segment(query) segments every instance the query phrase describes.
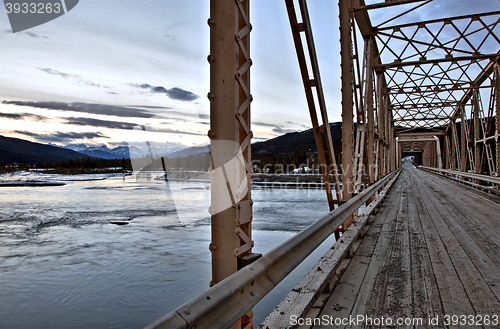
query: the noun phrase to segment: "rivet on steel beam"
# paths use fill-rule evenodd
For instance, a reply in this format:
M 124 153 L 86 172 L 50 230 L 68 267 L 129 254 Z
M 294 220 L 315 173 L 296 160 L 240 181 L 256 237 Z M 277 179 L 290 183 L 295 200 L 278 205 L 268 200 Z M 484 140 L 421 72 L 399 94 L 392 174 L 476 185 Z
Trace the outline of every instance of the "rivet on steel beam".
M 190 311 L 187 307 L 184 311 L 185 314 L 189 315 L 190 313 Z
M 214 95 L 210 94 L 212 93 L 210 91 L 207 95 L 207 97 L 210 101 L 214 99 L 215 98 Z
M 207 56 L 207 60 L 211 65 L 214 61 L 214 58 L 210 55 Z
M 207 20 L 207 24 L 211 27 L 215 25 L 214 21 L 210 18 Z
M 214 132 L 211 130 L 209 130 L 207 134 L 209 138 L 213 139 L 215 136 L 215 132 Z

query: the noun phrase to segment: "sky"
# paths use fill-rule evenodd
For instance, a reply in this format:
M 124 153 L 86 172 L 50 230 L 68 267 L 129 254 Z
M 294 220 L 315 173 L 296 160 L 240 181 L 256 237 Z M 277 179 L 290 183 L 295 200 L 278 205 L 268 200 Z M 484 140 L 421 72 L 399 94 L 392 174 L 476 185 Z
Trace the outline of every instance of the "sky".
M 4 6 L 0 10 L 0 135 L 65 146 L 70 143 L 105 144 L 111 147 L 140 140 L 183 144 L 187 146 L 208 144 L 209 123 L 209 65 L 206 58 L 209 53 L 209 0 L 160 1 L 100 0 L 81 0 L 74 9 L 53 21 L 18 33 L 12 33 Z M 252 0 L 251 5 L 251 56 L 253 63 L 251 70 L 252 116 L 253 142 L 264 140 L 289 132 L 307 130 L 311 125 L 284 0 Z M 337 1 L 308 0 L 308 2 L 329 118 L 330 122 L 341 121 L 340 81 L 340 51 Z M 437 0 L 410 14 L 411 18 L 419 20 L 500 10 L 500 2 L 496 0 Z M 396 14 L 409 8 L 406 4 L 390 11 L 372 11 L 373 25 L 386 19 L 388 13 Z M 405 22 L 403 18 L 390 23 Z M 142 126 L 148 127 L 146 133 L 141 130 Z

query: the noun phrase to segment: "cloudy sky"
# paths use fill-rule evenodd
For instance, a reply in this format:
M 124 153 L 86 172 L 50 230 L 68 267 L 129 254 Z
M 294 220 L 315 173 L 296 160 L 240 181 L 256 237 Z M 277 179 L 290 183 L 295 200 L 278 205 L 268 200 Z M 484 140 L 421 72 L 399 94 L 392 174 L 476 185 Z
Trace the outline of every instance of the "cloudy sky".
M 206 58 L 209 53 L 208 0 L 158 1 L 128 1 L 80 0 L 79 4 L 68 13 L 50 22 L 22 32 L 12 33 L 5 9 L 0 8 L 0 135 L 22 138 L 34 141 L 62 144 L 76 143 L 117 145 L 142 139 L 196 145 L 208 143 L 207 132 L 209 128 L 209 103 L 206 96 L 209 90 L 209 66 Z M 289 25 L 284 0 L 252 0 L 251 16 L 253 30 L 251 35 L 253 64 L 252 71 L 252 128 L 256 141 L 268 139 L 287 132 L 304 130 L 311 126 Z M 308 0 L 330 122 L 340 121 L 340 68 L 338 14 L 337 1 Z M 499 0 L 436 0 L 411 14 L 413 19 L 429 19 L 447 16 L 500 10 Z M 387 9 L 384 16 L 374 10 L 372 17 L 374 26 L 387 18 Z M 391 12 L 396 14 L 410 7 L 400 6 Z M 140 129 L 142 125 L 149 127 L 146 134 Z

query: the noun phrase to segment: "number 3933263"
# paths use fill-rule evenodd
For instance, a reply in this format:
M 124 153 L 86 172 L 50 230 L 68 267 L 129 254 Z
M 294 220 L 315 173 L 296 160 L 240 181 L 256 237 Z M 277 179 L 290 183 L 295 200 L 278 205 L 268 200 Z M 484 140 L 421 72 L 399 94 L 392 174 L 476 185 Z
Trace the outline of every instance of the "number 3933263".
M 21 31 L 43 24 L 59 17 L 70 11 L 72 9 L 78 4 L 79 0 L 23 0 L 19 1 L 13 0 L 4 0 L 5 8 L 9 18 L 10 23 L 13 33 Z

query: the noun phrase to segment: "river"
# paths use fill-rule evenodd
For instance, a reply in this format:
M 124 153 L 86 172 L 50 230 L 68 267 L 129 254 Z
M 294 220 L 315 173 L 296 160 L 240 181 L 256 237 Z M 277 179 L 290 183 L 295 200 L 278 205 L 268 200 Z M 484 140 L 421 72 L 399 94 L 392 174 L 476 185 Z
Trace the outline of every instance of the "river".
M 127 176 L 95 180 L 66 181 L 65 186 L 37 187 L 0 187 L 0 328 L 142 328 L 206 290 L 211 278 L 210 253 L 208 248 L 210 241 L 210 218 L 208 213 L 210 194 L 208 182 L 165 182 L 146 177 Z M 317 220 L 328 211 L 325 192 L 321 190 L 281 189 L 252 189 L 254 222 L 253 227 L 254 252 L 265 253 Z M 257 325 L 273 309 L 335 241 L 330 238 L 254 308 Z M 89 178 L 80 176 L 57 176 L 50 179 L 64 180 Z M 129 225 L 116 225 L 111 222 L 129 222 Z

